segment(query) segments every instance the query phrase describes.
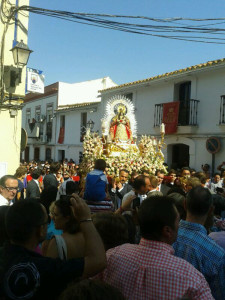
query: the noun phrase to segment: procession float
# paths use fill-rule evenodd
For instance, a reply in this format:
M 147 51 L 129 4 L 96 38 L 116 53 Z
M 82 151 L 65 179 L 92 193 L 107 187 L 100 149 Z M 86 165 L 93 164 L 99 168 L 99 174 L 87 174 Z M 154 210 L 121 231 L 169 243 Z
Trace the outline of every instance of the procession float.
M 91 132 L 90 128 L 87 128 L 83 143 L 83 159 L 79 170 L 84 174 L 86 174 L 93 169 L 95 160 L 100 158 L 105 160 L 107 163 L 107 174 L 112 177 L 118 177 L 120 169 L 126 169 L 131 173 L 134 171 L 140 172 L 147 169 L 150 174 L 155 174 L 156 169 L 162 169 L 166 171 L 162 149 L 166 147 L 164 140 L 165 128 L 164 124 L 161 125 L 159 138 L 152 136 L 143 135 L 137 138 L 137 124 L 135 116 L 135 109 L 134 104 L 130 100 L 123 96 L 115 96 L 108 101 L 106 107 L 106 111 L 101 121 L 101 134 L 95 132 Z

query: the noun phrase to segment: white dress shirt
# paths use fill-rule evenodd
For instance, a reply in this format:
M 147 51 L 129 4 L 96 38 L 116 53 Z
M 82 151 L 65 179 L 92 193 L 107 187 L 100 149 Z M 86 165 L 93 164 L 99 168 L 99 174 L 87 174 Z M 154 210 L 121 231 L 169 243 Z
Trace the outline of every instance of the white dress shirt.
M 8 206 L 13 204 L 9 203 L 13 201 L 10 201 L 10 202 L 0 194 L 0 206 L 7 205 Z

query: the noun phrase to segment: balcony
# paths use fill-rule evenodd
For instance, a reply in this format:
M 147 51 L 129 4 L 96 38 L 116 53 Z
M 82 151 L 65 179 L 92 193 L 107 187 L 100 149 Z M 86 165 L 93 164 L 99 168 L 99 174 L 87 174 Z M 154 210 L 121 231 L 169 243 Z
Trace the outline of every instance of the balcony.
M 200 101 L 198 100 L 191 99 L 189 100 L 180 102 L 179 114 L 178 119 L 178 128 L 177 133 L 186 134 L 195 132 L 197 128 L 198 122 L 197 117 L 198 119 L 198 105 Z M 162 122 L 163 116 L 163 103 L 159 104 L 155 104 L 154 120 L 154 127 L 157 132 L 158 128 Z

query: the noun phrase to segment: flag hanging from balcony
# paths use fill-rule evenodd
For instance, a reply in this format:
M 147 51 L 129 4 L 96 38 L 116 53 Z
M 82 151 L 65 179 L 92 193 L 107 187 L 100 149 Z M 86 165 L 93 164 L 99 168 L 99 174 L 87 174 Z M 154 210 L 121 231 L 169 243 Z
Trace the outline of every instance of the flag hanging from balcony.
M 59 144 L 63 144 L 64 140 L 65 127 L 61 127 L 60 129 L 58 141 Z
M 165 125 L 165 134 L 169 134 L 176 133 L 177 129 L 179 112 L 179 106 L 180 102 L 179 101 L 175 102 L 163 103 L 163 122 Z

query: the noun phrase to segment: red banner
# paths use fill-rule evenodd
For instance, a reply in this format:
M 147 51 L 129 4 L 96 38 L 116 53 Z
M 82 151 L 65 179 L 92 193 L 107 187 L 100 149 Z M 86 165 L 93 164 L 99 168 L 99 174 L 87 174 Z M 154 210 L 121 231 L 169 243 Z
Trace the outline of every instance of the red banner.
M 62 127 L 60 129 L 58 141 L 59 144 L 63 144 L 64 140 L 64 137 L 65 129 L 66 128 Z
M 163 106 L 163 122 L 165 125 L 165 134 L 169 134 L 176 133 L 177 129 L 179 112 L 179 106 L 180 102 L 178 101 L 179 102 L 174 102 L 164 103 Z

